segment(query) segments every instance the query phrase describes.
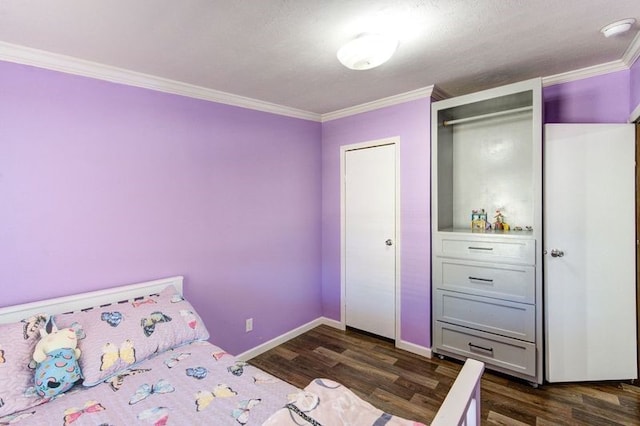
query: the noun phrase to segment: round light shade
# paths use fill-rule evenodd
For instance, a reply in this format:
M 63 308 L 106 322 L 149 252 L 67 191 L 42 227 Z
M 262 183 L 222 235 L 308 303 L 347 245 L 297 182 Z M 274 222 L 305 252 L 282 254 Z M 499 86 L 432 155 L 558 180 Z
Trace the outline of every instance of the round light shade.
M 342 46 L 337 53 L 338 60 L 346 67 L 355 70 L 367 70 L 378 66 L 389 60 L 394 53 L 398 45 L 398 40 L 378 34 L 364 34 Z
M 601 31 L 605 37 L 609 37 L 617 35 L 626 32 L 631 29 L 632 25 L 635 23 L 635 19 L 631 18 L 630 19 L 626 19 L 615 22 L 608 25 L 601 29 Z

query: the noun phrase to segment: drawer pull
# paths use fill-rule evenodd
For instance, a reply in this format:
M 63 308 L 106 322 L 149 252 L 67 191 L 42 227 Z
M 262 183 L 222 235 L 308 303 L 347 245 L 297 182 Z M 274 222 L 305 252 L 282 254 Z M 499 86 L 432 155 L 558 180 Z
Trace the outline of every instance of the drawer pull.
M 491 354 L 492 357 L 493 355 L 493 348 L 487 348 L 473 344 L 474 343 L 469 342 L 468 345 L 469 346 L 471 351 L 475 350 L 479 350 L 487 352 Z
M 467 278 L 471 281 L 478 281 L 486 283 L 493 283 L 494 280 L 493 279 L 489 279 L 474 277 L 470 276 Z
M 468 249 L 471 250 L 478 250 L 491 251 L 494 249 L 490 247 L 479 247 L 469 246 Z

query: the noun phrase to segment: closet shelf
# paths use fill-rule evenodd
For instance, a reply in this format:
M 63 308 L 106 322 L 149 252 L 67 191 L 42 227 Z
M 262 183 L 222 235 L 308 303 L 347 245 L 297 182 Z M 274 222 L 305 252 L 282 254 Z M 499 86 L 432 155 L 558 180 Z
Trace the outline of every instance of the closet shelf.
M 534 107 L 530 106 L 523 107 L 496 112 L 484 114 L 468 117 L 457 119 L 443 121 L 443 126 L 447 126 L 474 121 L 485 119 L 498 117 L 500 116 L 514 114 L 522 112 L 532 111 Z

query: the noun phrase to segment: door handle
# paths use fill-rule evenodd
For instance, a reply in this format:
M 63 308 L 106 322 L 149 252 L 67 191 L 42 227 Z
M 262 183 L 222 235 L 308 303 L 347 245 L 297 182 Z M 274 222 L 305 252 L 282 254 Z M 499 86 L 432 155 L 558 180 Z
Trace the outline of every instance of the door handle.
M 387 239 L 385 242 L 385 243 L 387 246 L 391 246 L 393 245 L 393 241 L 391 239 Z
M 560 249 L 552 249 L 550 253 L 552 257 L 563 257 L 564 255 L 564 251 Z

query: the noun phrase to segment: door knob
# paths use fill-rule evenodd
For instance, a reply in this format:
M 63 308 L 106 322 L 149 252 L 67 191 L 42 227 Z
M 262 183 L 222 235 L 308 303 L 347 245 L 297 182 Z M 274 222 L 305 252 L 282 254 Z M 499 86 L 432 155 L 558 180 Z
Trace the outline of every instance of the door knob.
M 565 252 L 559 249 L 552 249 L 550 254 L 551 254 L 552 257 L 563 257 Z
M 393 241 L 391 239 L 387 239 L 385 242 L 385 243 L 387 246 L 391 246 L 393 245 Z

